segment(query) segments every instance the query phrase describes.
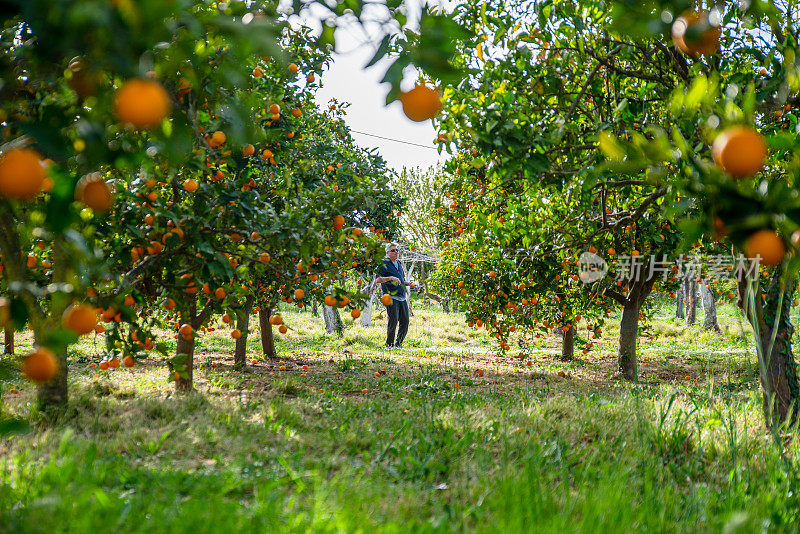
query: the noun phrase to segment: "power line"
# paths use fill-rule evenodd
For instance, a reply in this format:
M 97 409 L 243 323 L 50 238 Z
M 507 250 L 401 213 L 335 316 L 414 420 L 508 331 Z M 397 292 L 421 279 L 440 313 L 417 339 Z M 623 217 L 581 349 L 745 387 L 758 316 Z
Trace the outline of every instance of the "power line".
M 363 135 L 374 137 L 381 139 L 395 142 L 435 150 L 437 150 L 436 147 L 406 141 L 384 137 L 379 135 L 353 130 L 351 128 L 351 132 Z

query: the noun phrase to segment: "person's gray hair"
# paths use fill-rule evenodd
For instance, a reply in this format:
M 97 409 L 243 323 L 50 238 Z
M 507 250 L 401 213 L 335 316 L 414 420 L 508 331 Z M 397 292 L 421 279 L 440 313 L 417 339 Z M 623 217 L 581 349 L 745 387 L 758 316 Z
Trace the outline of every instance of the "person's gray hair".
M 392 247 L 397 247 L 399 250 L 400 245 L 398 243 L 394 242 L 390 242 L 385 245 L 385 250 L 387 254 L 389 250 Z

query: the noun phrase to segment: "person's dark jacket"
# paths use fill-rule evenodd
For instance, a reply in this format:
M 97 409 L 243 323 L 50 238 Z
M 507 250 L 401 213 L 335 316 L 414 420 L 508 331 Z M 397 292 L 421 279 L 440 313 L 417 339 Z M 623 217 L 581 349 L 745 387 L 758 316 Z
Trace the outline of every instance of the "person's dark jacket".
M 399 261 L 395 267 L 389 258 L 385 258 L 382 264 L 378 267 L 377 272 L 379 277 L 383 277 L 394 276 L 401 280 L 401 284 L 398 284 L 392 281 L 386 282 L 381 284 L 383 294 L 388 294 L 394 297 L 406 297 L 405 286 L 405 275 L 403 270 Z

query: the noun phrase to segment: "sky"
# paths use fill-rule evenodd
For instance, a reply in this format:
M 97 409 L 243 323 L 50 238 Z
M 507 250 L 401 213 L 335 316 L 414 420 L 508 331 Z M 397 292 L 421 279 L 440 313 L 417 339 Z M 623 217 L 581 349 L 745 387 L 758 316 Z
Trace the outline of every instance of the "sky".
M 327 106 L 331 97 L 350 104 L 346 111 L 345 120 L 356 142 L 364 148 L 377 148 L 390 167 L 399 171 L 405 166 L 426 168 L 444 162 L 446 154 L 440 156 L 433 141 L 437 135 L 430 120 L 420 123 L 413 122 L 403 114 L 401 104 L 396 101 L 386 107 L 385 103 L 390 85 L 380 83 L 389 63 L 382 61 L 365 70 L 365 66 L 373 56 L 375 48 L 361 28 L 354 24 L 336 31 L 336 49 L 330 69 L 322 74 L 322 86 L 316 97 L 317 104 Z M 415 72 L 408 72 L 402 88 L 407 90 L 413 86 L 416 76 Z M 394 140 L 380 139 L 374 135 Z

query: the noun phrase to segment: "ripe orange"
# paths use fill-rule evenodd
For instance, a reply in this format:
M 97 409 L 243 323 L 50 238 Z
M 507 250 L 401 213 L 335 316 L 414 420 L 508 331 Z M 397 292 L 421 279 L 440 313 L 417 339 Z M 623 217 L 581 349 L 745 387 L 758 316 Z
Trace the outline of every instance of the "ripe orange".
M 275 325 L 280 325 L 284 322 L 281 316 L 277 314 L 273 314 L 269 319 L 270 324 Z
M 306 77 L 307 83 L 312 83 L 315 81 L 315 77 L 313 73 L 309 73 Z
M 195 180 L 190 178 L 186 180 L 183 184 L 184 189 L 188 192 L 192 193 L 196 191 L 198 191 L 197 190 L 199 186 L 198 182 Z
M 424 121 L 432 118 L 438 114 L 441 109 L 440 93 L 435 89 L 422 85 L 417 84 L 411 91 L 401 93 L 399 97 L 404 112 L 408 118 L 416 122 Z
M 288 330 L 288 328 L 287 326 L 282 324 L 283 325 L 280 325 L 279 329 L 278 329 L 281 334 L 285 334 Z
M 331 307 L 336 306 L 337 302 L 335 297 L 331 295 L 327 295 L 324 299 L 325 306 L 326 305 Z
M 26 148 L 18 148 L 7 151 L 0 156 L 0 195 L 9 199 L 26 200 L 31 200 L 41 191 L 43 182 L 46 176 L 45 168 L 43 167 L 39 153 L 34 150 Z
M 350 314 L 353 319 L 356 319 L 360 317 L 361 315 L 361 310 L 357 309 L 353 309 Z
M 263 76 L 263 70 L 259 67 L 257 67 L 253 69 L 253 76 L 259 78 Z
M 120 363 L 119 359 L 115 357 L 108 362 L 109 367 L 113 369 L 115 369 L 119 367 Z
M 762 135 L 750 128 L 742 126 L 735 126 L 727 129 L 715 138 L 712 148 L 712 152 L 715 162 L 726 172 L 730 174 L 735 178 L 739 178 L 755 174 L 763 167 L 767 154 L 767 147 Z
M 212 135 L 210 139 L 209 144 L 212 148 L 218 148 L 222 146 L 226 141 L 226 134 L 221 131 L 215 131 Z
M 719 41 L 721 34 L 721 28 L 709 22 L 709 11 L 702 10 L 686 12 L 676 19 L 672 27 L 672 36 L 674 45 L 683 53 L 692 57 L 713 54 L 719 51 Z
M 32 381 L 40 384 L 48 382 L 58 373 L 58 361 L 54 353 L 46 348 L 40 347 L 27 356 L 23 364 L 23 373 Z
M 124 365 L 129 368 L 134 367 L 135 363 L 134 359 L 129 355 L 123 359 L 123 365 Z
M 232 319 L 229 314 L 227 314 L 227 313 L 223 315 L 222 320 L 225 324 L 228 324 L 232 322 Z
M 191 325 L 187 324 L 182 324 L 179 329 L 179 333 L 182 335 L 188 335 L 192 333 L 192 329 Z
M 214 293 L 217 298 L 219 299 L 223 299 L 226 297 L 226 293 L 224 289 L 220 287 L 216 289 Z
M 270 262 L 271 258 L 269 254 L 267 253 L 263 253 L 259 256 L 259 260 L 264 263 L 266 263 Z
M 231 337 L 234 339 L 240 339 L 242 335 L 241 331 L 237 329 L 234 329 L 231 333 Z
M 62 316 L 62 325 L 66 328 L 75 332 L 79 335 L 85 335 L 93 332 L 97 324 L 97 316 L 94 309 L 90 306 L 82 304 L 73 304 L 66 309 Z
M 297 73 L 299 68 L 297 64 L 293 63 L 292 63 L 288 66 L 288 70 L 293 74 L 295 74 Z
M 294 117 L 299 118 L 302 114 L 302 110 L 299 108 L 294 108 L 291 113 Z
M 383 294 L 381 298 L 381 303 L 385 305 L 386 306 L 390 306 L 392 303 L 392 299 L 390 295 L 388 294 Z
M 152 80 L 136 78 L 126 82 L 116 91 L 114 105 L 115 113 L 120 123 L 124 125 L 131 125 L 138 130 L 155 128 L 160 125 L 169 114 L 171 109 L 171 105 L 168 93 L 160 83 Z
M 75 191 L 75 198 L 95 211 L 100 212 L 106 211 L 112 207 L 114 199 L 113 194 L 109 185 L 105 181 L 102 174 L 98 172 L 94 172 L 86 175 L 78 181 Z
M 279 104 L 275 103 L 274 103 L 270 105 L 269 109 L 269 113 L 273 115 L 280 114 L 281 109 Z
M 773 229 L 762 229 L 752 234 L 747 240 L 745 244 L 745 253 L 749 259 L 760 255 L 761 259 L 759 264 L 768 266 L 780 264 L 783 260 L 786 254 L 786 247 L 781 237 Z
M 249 156 L 253 155 L 255 151 L 255 147 L 251 144 L 247 144 L 243 149 L 243 153 L 245 156 Z
M 343 216 L 342 215 L 338 215 L 334 217 L 333 222 L 333 226 L 334 230 L 340 230 L 344 227 L 345 221 Z
M 296 300 L 300 300 L 304 298 L 305 294 L 303 290 L 302 289 L 298 289 L 294 291 L 294 296 Z
M 496 271 L 492 270 L 491 272 L 490 270 L 489 276 L 492 278 L 496 278 L 498 274 Z

